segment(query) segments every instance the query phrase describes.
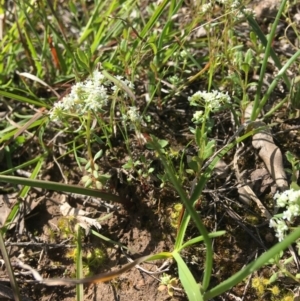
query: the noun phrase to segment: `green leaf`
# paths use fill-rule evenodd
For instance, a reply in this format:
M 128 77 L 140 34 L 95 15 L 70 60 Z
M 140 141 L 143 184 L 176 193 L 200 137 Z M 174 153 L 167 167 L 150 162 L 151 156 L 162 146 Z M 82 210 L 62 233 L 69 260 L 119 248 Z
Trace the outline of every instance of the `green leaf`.
M 178 266 L 179 278 L 181 282 L 188 297 L 189 301 L 201 301 L 204 299 L 203 298 L 200 292 L 200 286 L 198 285 L 186 264 L 183 260 L 180 255 L 176 250 L 172 254 L 177 263 Z
M 296 191 L 300 190 L 300 187 L 296 184 L 298 183 L 292 182 L 290 186 L 290 188 Z
M 212 156 L 214 152 L 215 144 L 215 140 L 210 140 L 212 141 L 209 141 L 205 147 L 204 154 L 203 153 L 203 158 L 204 160 Z
M 162 149 L 168 145 L 168 141 L 166 140 L 160 139 L 156 139 L 156 140 L 160 147 Z M 155 149 L 152 144 L 153 143 L 146 143 L 146 147 L 149 149 Z
M 203 236 L 199 236 L 195 238 L 194 238 L 190 240 L 189 240 L 181 246 L 178 250 L 178 252 L 185 248 L 190 246 L 196 243 L 204 241 L 203 240 Z M 209 238 L 215 238 L 223 235 L 227 232 L 225 231 L 216 231 L 218 232 L 210 233 L 208 234 Z
M 8 183 L 11 183 L 19 185 L 27 185 L 33 187 L 37 187 L 50 190 L 64 191 L 67 192 L 74 193 L 96 197 L 101 198 L 104 200 L 108 200 L 117 202 L 122 203 L 126 203 L 126 198 L 122 197 L 109 193 L 104 192 L 92 189 L 84 188 L 80 186 L 76 185 L 65 184 L 49 181 L 36 180 L 19 177 L 12 176 L 0 175 L 0 181 Z
M 283 264 L 285 265 L 292 262 L 294 260 L 293 256 L 290 256 L 290 257 L 284 260 Z
M 269 281 L 269 285 L 270 284 L 274 282 L 278 279 L 278 275 L 279 274 L 275 273 L 270 277 Z
M 149 33 L 151 29 L 156 23 L 158 18 L 159 18 L 167 4 L 169 3 L 169 0 L 165 0 L 159 5 L 158 6 L 156 10 L 150 19 L 145 26 L 140 34 L 140 35 L 143 39 L 145 37 L 147 33 Z
M 103 153 L 103 150 L 102 149 L 96 153 L 94 157 L 94 161 L 102 157 Z
M 161 147 L 162 148 L 166 147 L 168 145 L 168 141 L 167 140 L 159 139 L 158 142 Z

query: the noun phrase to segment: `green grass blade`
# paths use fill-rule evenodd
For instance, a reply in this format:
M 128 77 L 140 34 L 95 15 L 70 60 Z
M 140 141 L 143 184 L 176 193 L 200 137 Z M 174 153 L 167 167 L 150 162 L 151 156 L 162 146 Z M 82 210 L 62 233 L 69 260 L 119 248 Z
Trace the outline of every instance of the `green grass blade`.
M 145 26 L 140 34 L 141 38 L 144 38 L 151 29 L 154 26 L 158 19 L 161 15 L 164 9 L 169 2 L 169 0 L 165 0 L 161 3 L 160 3 L 155 12 Z
M 76 240 L 77 238 L 76 247 L 76 275 L 77 279 L 83 278 L 83 273 L 82 254 L 81 234 L 82 230 L 81 228 L 78 224 L 77 226 L 77 235 Z M 83 301 L 84 299 L 84 295 L 83 284 L 77 284 L 76 287 L 76 300 L 79 301 Z
M 13 207 L 7 217 L 5 225 L 5 231 L 8 229 L 10 224 L 17 221 L 15 220 L 18 214 L 20 209 L 21 201 L 18 201 Z M 36 165 L 31 175 L 31 179 L 35 179 L 40 171 L 43 165 L 44 161 L 45 158 L 41 156 Z M 24 186 L 21 190 L 19 194 L 19 198 L 24 199 L 27 195 L 30 188 L 29 186 Z
M 209 285 L 211 275 L 212 267 L 212 257 L 213 253 L 211 240 L 208 235 L 208 233 L 199 216 L 193 206 L 193 202 L 188 198 L 185 192 L 181 186 L 177 178 L 173 169 L 167 161 L 164 154 L 162 152 L 159 144 L 156 138 L 152 136 L 152 142 L 150 143 L 153 147 L 158 153 L 170 180 L 174 186 L 178 193 L 186 209 L 188 215 L 190 215 L 199 231 L 202 235 L 204 239 L 204 242 L 206 246 L 206 255 L 204 275 L 203 282 L 203 289 L 205 290 Z M 186 229 L 181 226 L 179 230 L 181 238 L 183 237 Z M 175 252 L 182 246 L 175 243 Z
M 271 94 L 274 90 L 282 76 L 286 73 L 287 69 L 295 62 L 300 55 L 300 50 L 298 50 L 286 63 L 279 71 L 277 75 L 272 82 L 268 88 L 267 92 L 265 93 L 263 97 L 259 102 L 256 107 L 253 107 L 253 110 L 251 118 L 252 118 L 253 115 L 253 119 L 251 120 L 255 120 L 258 116 L 262 110 L 264 106 L 267 102 Z
M 261 67 L 259 79 L 255 97 L 254 102 L 253 110 L 251 116 L 251 120 L 255 120 L 258 116 L 260 111 L 258 111 L 259 106 L 261 105 L 261 101 L 260 99 L 263 82 L 265 76 L 268 60 L 270 53 L 271 47 L 280 18 L 285 7 L 286 3 L 287 0 L 283 0 L 280 6 L 270 32 L 265 50 L 264 59 Z
M 99 12 L 102 11 L 105 4 L 105 2 L 99 1 L 94 8 L 93 12 L 92 12 L 90 17 L 78 41 L 79 46 L 80 45 L 88 38 L 90 34 L 94 32 L 94 27 L 93 29 L 94 24 L 99 16 Z
M 122 82 L 110 74 L 105 70 L 102 71 L 102 72 L 105 77 L 111 81 L 118 87 L 128 94 L 132 100 L 136 100 L 136 98 L 132 91 L 129 89 L 127 85 L 126 85 Z
M 105 37 L 105 31 L 112 26 L 115 25 L 114 22 L 110 21 L 109 20 L 107 25 L 107 21 L 110 16 L 111 16 L 112 12 L 118 8 L 119 8 L 119 4 L 118 1 L 115 0 L 111 2 L 109 7 L 108 8 L 105 12 L 101 12 L 101 19 L 105 20 L 103 21 L 102 21 L 100 27 L 99 25 L 98 30 L 96 33 L 91 46 L 91 53 L 94 54 L 94 53 L 97 49 L 102 41 Z M 118 20 L 117 24 L 121 24 L 122 23 Z
M 178 267 L 179 277 L 181 282 L 188 297 L 188 301 L 202 301 L 203 299 L 200 292 L 200 286 L 198 285 L 186 264 L 183 260 L 180 255 L 176 250 L 172 254 L 177 263 Z
M 76 185 L 72 185 L 53 182 L 49 181 L 35 180 L 12 176 L 0 175 L 0 181 L 19 185 L 27 185 L 32 187 L 36 187 L 44 189 L 51 190 L 66 192 L 74 193 L 101 198 L 107 201 L 111 201 L 121 203 L 126 203 L 126 199 L 113 194 L 107 193 L 100 191 L 81 187 Z
M 260 40 L 264 46 L 265 48 L 267 45 L 268 41 L 261 29 L 259 25 L 258 25 L 256 21 L 251 15 L 247 15 L 246 17 L 249 23 L 253 30 Z M 279 71 L 282 67 L 282 65 L 276 53 L 272 47 L 270 49 L 270 54 L 275 64 Z M 287 75 L 285 73 L 283 76 L 283 79 L 289 90 L 290 88 L 290 81 Z
M 178 250 L 178 252 L 179 252 L 187 247 L 191 246 L 196 243 L 204 241 L 203 236 L 199 236 L 194 238 L 190 240 L 189 240 L 182 245 Z M 208 236 L 213 239 L 223 235 L 227 232 L 225 231 L 216 231 L 218 232 L 210 233 L 209 232 Z
M 266 264 L 269 260 L 273 258 L 282 251 L 286 249 L 293 243 L 300 238 L 300 228 L 298 228 L 290 234 L 281 242 L 277 244 L 268 251 L 263 254 L 256 260 L 248 265 L 240 271 L 221 283 L 219 285 L 208 291 L 204 295 L 204 300 L 212 300 L 216 296 L 218 296 L 232 288 L 234 286 L 243 281 L 246 277 L 250 275 Z
M 128 249 L 126 246 L 119 242 L 113 240 L 101 234 L 94 230 L 91 230 L 91 233 L 96 236 L 103 240 L 112 244 L 117 245 L 122 248 L 125 249 L 129 250 Z
M 236 138 L 236 140 L 230 143 L 221 150 L 217 155 L 209 164 L 201 176 L 188 203 L 194 205 L 200 196 L 207 182 L 210 178 L 214 168 L 219 160 L 238 143 L 242 142 L 243 140 L 257 132 L 262 129 L 259 129 L 254 130 L 250 131 L 246 134 L 241 137 Z M 182 247 L 184 236 L 191 216 L 187 209 L 183 216 L 181 224 L 178 233 L 175 244 L 175 249 L 181 249 Z M 209 245 L 207 256 L 206 261 L 206 267 L 205 265 L 206 274 L 204 274 L 203 287 L 204 292 L 208 288 L 210 278 L 210 274 L 212 267 L 212 258 L 208 258 L 211 256 L 212 252 L 211 246 Z M 204 232 L 200 231 L 200 232 L 204 237 Z M 199 219 L 197 213 L 196 213 L 198 220 Z M 206 246 L 208 244 L 205 242 Z
M 17 94 L 11 93 L 6 91 L 0 90 L 0 95 L 7 98 L 19 101 L 28 104 L 30 104 L 40 107 L 52 108 L 51 107 L 48 103 L 48 105 L 45 103 L 41 101 L 31 99 Z
M 16 136 L 17 139 L 17 132 L 18 133 L 20 132 L 21 128 L 25 127 L 26 123 L 26 121 L 21 122 L 18 124 L 20 127 L 20 128 L 16 128 L 12 126 L 7 127 L 7 128 L 2 131 L 0 131 L 0 143 L 2 143 Z M 33 128 L 38 127 L 43 123 L 45 119 L 43 118 L 40 119 L 34 122 L 27 126 L 26 125 L 26 130 Z M 19 136 L 20 134 L 18 135 Z
M 21 204 L 21 201 L 19 201 L 15 204 L 14 205 L 9 213 L 9 214 L 6 219 L 5 224 L 2 229 L 3 234 L 5 234 L 8 229 L 9 229 L 11 224 L 14 223 L 15 220 L 19 212 Z
M 33 171 L 30 176 L 30 180 L 31 179 L 35 180 L 39 173 L 42 168 L 43 164 L 45 160 L 45 158 L 44 157 L 40 157 L 40 159 L 37 163 Z M 21 198 L 25 198 L 27 195 L 30 188 L 30 186 L 24 186 L 21 190 L 19 196 Z

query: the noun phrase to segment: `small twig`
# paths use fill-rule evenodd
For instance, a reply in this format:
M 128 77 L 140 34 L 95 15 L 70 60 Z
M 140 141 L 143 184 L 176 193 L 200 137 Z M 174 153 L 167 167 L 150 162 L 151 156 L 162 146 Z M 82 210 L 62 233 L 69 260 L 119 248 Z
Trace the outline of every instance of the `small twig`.
M 296 126 L 295 126 L 291 128 L 280 131 L 272 135 L 275 136 L 276 136 L 287 133 L 288 132 L 295 131 L 293 130 L 298 130 L 300 129 L 300 125 Z
M 21 260 L 17 259 L 16 258 L 16 262 L 19 267 L 25 270 L 27 270 L 32 274 L 35 279 L 36 280 L 40 282 L 44 281 L 43 280 L 42 276 L 34 269 L 28 265 L 22 262 Z
M 99 200 L 96 198 L 82 195 L 73 193 L 66 193 L 65 191 L 65 194 L 69 195 L 71 198 L 78 199 L 83 201 L 83 205 L 87 204 L 85 203 L 90 203 L 96 205 L 100 207 L 102 206 L 107 208 L 109 210 L 116 210 L 120 209 L 120 207 L 113 204 L 110 204 L 104 201 L 100 200 Z
M 29 242 L 7 242 L 6 241 L 5 246 L 15 246 L 22 247 L 33 246 L 37 247 L 53 249 L 56 248 L 73 248 L 76 246 L 72 244 L 70 244 L 68 245 L 60 243 L 61 244 L 57 244 L 39 243 L 31 241 Z
M 139 265 L 136 265 L 135 267 L 144 272 L 150 275 L 153 275 L 163 273 L 169 271 L 169 267 L 168 267 L 165 269 L 163 269 L 164 267 L 168 265 L 168 261 L 167 261 L 163 263 L 161 267 L 157 269 L 157 271 L 152 272 L 148 270 L 143 268 Z M 125 255 L 127 259 L 129 262 L 133 262 L 133 260 L 127 256 Z
M 15 277 L 11 264 L 10 259 L 7 252 L 2 235 L 2 231 L 0 231 L 0 249 L 2 254 L 3 260 L 4 260 L 7 272 L 10 279 L 10 284 L 12 288 L 14 299 L 15 301 L 19 301 L 21 300 L 20 295 L 19 288 L 17 283 Z
M 68 180 L 64 174 L 62 169 L 60 165 L 56 159 L 55 155 L 52 156 L 52 157 L 60 172 L 62 177 L 63 178 L 65 183 L 68 184 Z
M 217 152 L 216 151 L 213 155 L 203 166 L 201 169 L 201 171 L 204 171 L 211 163 L 219 154 L 220 153 L 232 142 L 233 142 L 235 138 L 239 136 L 242 131 L 248 126 L 250 122 L 246 122 L 238 128 L 234 134 L 230 138 L 227 142 L 224 147 L 220 148 Z

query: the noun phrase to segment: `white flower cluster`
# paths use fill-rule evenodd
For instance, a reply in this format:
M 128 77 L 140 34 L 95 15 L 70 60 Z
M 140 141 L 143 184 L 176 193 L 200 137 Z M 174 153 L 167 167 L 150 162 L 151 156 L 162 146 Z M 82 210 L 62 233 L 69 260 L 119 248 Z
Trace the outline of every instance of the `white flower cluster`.
M 71 91 L 68 95 L 64 97 L 61 101 L 54 104 L 54 106 L 50 112 L 50 119 L 54 121 L 62 120 L 68 115 L 77 115 L 82 116 L 88 111 L 101 112 L 105 106 L 108 102 L 109 96 L 108 88 L 109 86 L 113 92 L 118 88 L 99 71 L 95 70 L 92 75 L 83 82 L 79 82 L 72 86 Z M 117 79 L 130 88 L 133 88 L 133 84 L 129 81 L 120 76 L 116 76 Z
M 234 9 L 239 7 L 241 3 L 240 2 L 242 1 L 238 0 L 218 0 L 219 3 L 226 5 L 230 5 L 231 8 Z
M 236 11 L 237 13 L 237 14 L 233 16 L 231 15 L 229 16 L 234 17 L 235 21 L 237 21 L 243 19 L 245 15 L 252 15 L 253 17 L 255 16 L 255 12 L 252 9 L 248 8 L 241 8 L 242 4 L 242 1 L 240 0 L 217 0 L 217 2 L 224 5 L 228 8 Z
M 206 3 L 208 4 L 203 4 L 201 8 L 202 12 L 202 13 L 206 13 L 210 11 L 212 9 L 213 5 L 212 3 Z
M 275 229 L 276 233 L 276 236 L 281 242 L 284 238 L 285 234 L 288 229 L 288 227 L 285 222 L 285 220 L 292 222 L 294 221 L 294 218 L 300 215 L 300 190 L 296 191 L 292 189 L 288 190 L 287 190 L 282 193 L 276 193 L 274 197 L 276 201 L 278 207 L 286 208 L 282 215 L 282 218 L 274 218 L 270 220 L 270 224 L 269 225 L 270 227 Z
M 228 94 L 228 92 L 224 93 L 214 90 L 210 92 L 203 91 L 199 91 L 194 94 L 190 97 L 188 99 L 190 103 L 190 105 L 197 106 L 201 104 L 207 107 L 210 111 L 215 112 L 222 108 L 223 104 L 228 104 L 231 102 L 231 98 Z
M 192 121 L 196 124 L 198 124 L 203 123 L 205 118 L 204 119 L 203 112 L 201 109 L 200 111 L 196 111 L 193 115 Z
M 130 121 L 134 123 L 137 122 L 141 121 L 141 116 L 139 114 L 138 108 L 134 106 L 133 106 L 129 107 L 129 108 L 127 112 L 127 115 L 123 115 L 123 118 L 125 118 Z

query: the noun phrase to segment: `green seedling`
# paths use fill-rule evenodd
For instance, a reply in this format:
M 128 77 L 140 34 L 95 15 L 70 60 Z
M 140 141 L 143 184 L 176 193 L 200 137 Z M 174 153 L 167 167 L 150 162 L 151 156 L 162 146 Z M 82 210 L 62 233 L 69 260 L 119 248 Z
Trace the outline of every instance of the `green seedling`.
M 164 273 L 160 278 L 160 280 L 161 282 L 159 287 L 158 288 L 159 292 L 160 291 L 168 290 L 167 291 L 169 295 L 169 296 L 173 297 L 174 289 L 178 284 L 178 279 L 174 278 L 173 278 L 169 275 Z

